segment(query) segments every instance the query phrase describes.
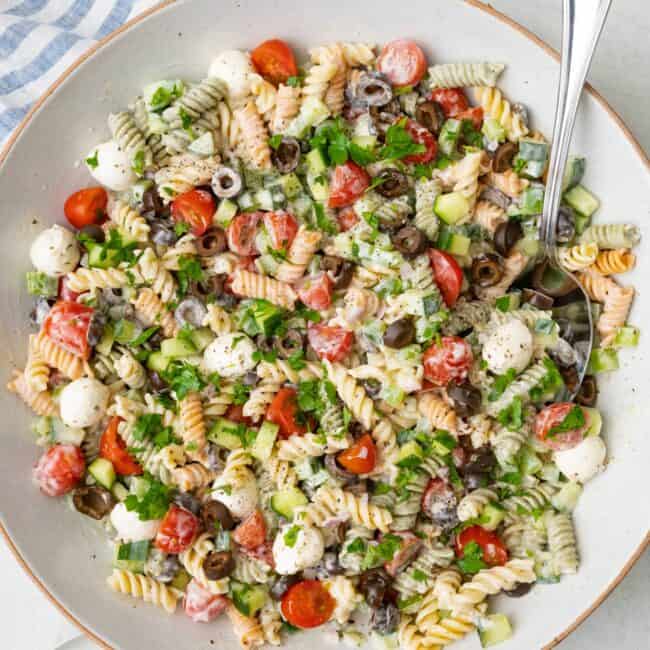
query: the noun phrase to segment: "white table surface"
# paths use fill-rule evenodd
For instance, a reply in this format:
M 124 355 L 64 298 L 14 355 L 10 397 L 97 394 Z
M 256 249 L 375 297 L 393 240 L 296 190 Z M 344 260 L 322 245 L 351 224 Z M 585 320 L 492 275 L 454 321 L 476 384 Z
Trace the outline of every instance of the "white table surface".
M 650 3 L 646 0 L 615 0 L 593 65 L 590 80 L 620 114 L 646 151 L 650 151 L 650 124 L 647 106 L 650 88 L 650 38 Z M 0 610 L 2 614 L 2 641 L 0 646 L 4 650 L 55 650 L 78 635 L 77 629 L 64 618 L 21 570 L 4 544 L 0 541 Z M 648 615 L 650 574 L 650 554 L 646 553 L 633 568 L 628 576 L 600 608 L 561 645 L 562 650 L 639 650 L 647 647 L 650 636 L 650 619 Z M 533 31 L 557 49 L 561 30 L 561 0 L 493 0 L 491 4 Z

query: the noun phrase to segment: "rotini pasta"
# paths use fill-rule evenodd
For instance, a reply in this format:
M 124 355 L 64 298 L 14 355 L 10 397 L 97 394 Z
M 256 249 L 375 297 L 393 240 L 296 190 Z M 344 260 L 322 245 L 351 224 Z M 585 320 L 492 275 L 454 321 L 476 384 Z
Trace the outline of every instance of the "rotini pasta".
M 440 64 L 429 67 L 429 83 L 431 88 L 446 88 L 469 87 L 481 86 L 486 87 L 494 87 L 505 66 L 501 64 L 482 62 L 484 63 L 462 63 Z

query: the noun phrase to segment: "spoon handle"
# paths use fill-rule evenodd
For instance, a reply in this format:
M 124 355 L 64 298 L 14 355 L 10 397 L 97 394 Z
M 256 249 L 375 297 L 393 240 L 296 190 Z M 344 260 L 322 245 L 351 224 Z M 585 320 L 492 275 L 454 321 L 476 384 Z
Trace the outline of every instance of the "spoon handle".
M 563 28 L 560 75 L 549 167 L 542 217 L 540 225 L 540 236 L 545 245 L 546 253 L 552 260 L 556 261 L 556 240 L 564 172 L 566 165 L 579 101 L 594 52 L 610 7 L 613 0 L 563 0 Z

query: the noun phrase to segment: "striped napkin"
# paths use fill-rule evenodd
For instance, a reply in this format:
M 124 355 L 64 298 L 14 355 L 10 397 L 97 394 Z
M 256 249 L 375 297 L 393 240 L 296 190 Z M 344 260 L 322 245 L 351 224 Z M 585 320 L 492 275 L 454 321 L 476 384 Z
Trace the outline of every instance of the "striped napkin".
M 0 149 L 37 98 L 82 54 L 92 45 L 131 18 L 155 4 L 157 0 L 0 0 Z

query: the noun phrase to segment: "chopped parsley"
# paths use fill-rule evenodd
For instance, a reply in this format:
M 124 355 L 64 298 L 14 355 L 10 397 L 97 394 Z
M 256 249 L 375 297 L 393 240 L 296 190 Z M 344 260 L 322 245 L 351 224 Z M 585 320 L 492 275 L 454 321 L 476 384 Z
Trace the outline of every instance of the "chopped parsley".
M 327 234 L 332 235 L 336 234 L 338 230 L 335 223 L 327 216 L 323 204 L 316 202 L 313 207 L 316 220 L 316 224 L 319 229 Z
M 153 326 L 145 330 L 135 338 L 129 342 L 129 346 L 136 347 L 143 344 L 150 338 L 160 329 L 159 326 Z
M 488 401 L 495 401 L 502 396 L 507 387 L 514 381 L 517 375 L 515 368 L 510 368 L 505 374 L 496 376 L 491 389 L 488 395 Z
M 475 541 L 471 541 L 464 546 L 462 550 L 463 557 L 457 561 L 457 563 L 462 572 L 466 574 L 475 574 L 488 566 L 483 559 L 483 552 L 480 546 Z
M 132 164 L 132 168 L 136 175 L 141 176 L 144 174 L 145 159 L 145 155 L 143 150 L 138 150 L 133 158 Z
M 500 424 L 511 430 L 519 431 L 523 425 L 523 403 L 521 397 L 515 397 L 510 405 L 499 412 L 497 418 Z
M 292 369 L 297 371 L 302 369 L 306 367 L 306 362 L 304 356 L 304 351 L 301 349 L 299 349 L 294 352 L 288 357 L 287 361 L 289 365 Z
M 299 75 L 297 76 L 292 76 L 288 77 L 286 81 L 286 85 L 293 88 L 299 87 L 302 85 L 303 77 Z
M 199 391 L 206 385 L 201 377 L 196 367 L 186 362 L 174 359 L 162 373 L 163 378 L 175 393 L 178 400 L 182 400 L 191 392 Z
M 268 143 L 271 148 L 275 150 L 277 150 L 281 143 L 283 139 L 283 137 L 281 134 L 277 134 L 272 136 L 268 139 Z
M 293 313 L 296 318 L 302 318 L 308 321 L 317 323 L 321 321 L 321 317 L 318 311 L 309 308 L 303 305 L 298 305 Z
M 174 226 L 174 231 L 177 237 L 180 237 L 189 232 L 191 228 L 189 223 L 182 221 L 177 221 Z
M 194 256 L 181 255 L 179 258 L 179 269 L 177 273 L 177 277 L 179 285 L 179 294 L 182 296 L 186 294 L 192 280 L 196 281 L 200 281 L 204 278 L 204 273 L 198 258 Z
M 234 384 L 233 389 L 233 404 L 237 405 L 241 405 L 245 404 L 248 400 L 251 390 L 251 386 L 247 385 L 240 381 L 239 381 Z
M 162 421 L 162 415 L 154 413 L 147 413 L 138 417 L 133 428 L 133 436 L 136 440 L 141 441 L 146 439 L 151 441 L 156 448 L 160 449 L 176 441 L 172 428 L 168 426 L 164 427 Z
M 416 178 L 422 178 L 431 179 L 434 167 L 432 163 L 423 164 L 421 163 L 414 164 L 413 175 Z
M 349 554 L 358 553 L 364 553 L 366 549 L 366 542 L 361 538 L 356 538 L 347 545 L 345 549 L 346 553 L 351 553 Z
M 117 229 L 113 228 L 108 231 L 108 238 L 102 243 L 97 242 L 82 232 L 77 235 L 77 239 L 85 246 L 88 251 L 93 253 L 91 256 L 93 263 L 88 265 L 104 268 L 117 266 L 122 263 L 132 267 L 137 261 L 135 250 L 138 244 L 137 242 L 124 243 L 121 233 Z M 99 254 L 94 253 L 95 249 L 99 249 Z
M 380 565 L 386 562 L 390 562 L 401 547 L 402 539 L 398 536 L 391 534 L 385 534 L 380 542 L 373 544 L 369 544 L 362 562 L 362 570 L 366 570 Z
M 86 164 L 92 169 L 94 169 L 99 165 L 98 158 L 98 150 L 95 150 L 92 156 L 87 157 L 85 160 Z
M 380 158 L 387 160 L 398 160 L 416 154 L 424 153 L 426 149 L 424 145 L 414 141 L 412 137 L 405 126 L 407 122 L 406 117 L 388 128 L 385 138 L 385 145 L 380 151 Z
M 550 428 L 547 437 L 553 437 L 560 433 L 563 433 L 582 428 L 586 423 L 583 409 L 576 404 L 567 414 L 560 423 Z
M 498 310 L 505 313 L 509 311 L 510 307 L 510 296 L 506 295 L 500 297 L 496 299 L 495 305 Z
M 310 146 L 314 149 L 319 149 L 327 161 L 329 165 L 341 165 L 352 159 L 356 164 L 364 166 L 376 160 L 375 154 L 372 150 L 364 148 L 352 142 L 346 133 L 343 121 L 338 118 L 321 127 L 310 141 Z
M 128 495 L 124 502 L 125 506 L 128 511 L 134 511 L 138 514 L 138 518 L 143 521 L 159 519 L 162 519 L 168 510 L 170 501 L 170 489 L 154 478 L 151 474 L 145 473 L 144 477 L 148 484 L 148 489 L 140 499 L 134 494 Z
M 293 525 L 284 533 L 283 538 L 285 545 L 290 548 L 294 547 L 297 541 L 298 536 L 301 529 L 298 525 Z
M 252 357 L 253 361 L 257 362 L 264 361 L 270 363 L 274 363 L 277 359 L 277 352 L 274 350 L 265 351 L 261 350 L 257 350 L 253 352 Z

